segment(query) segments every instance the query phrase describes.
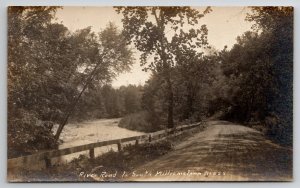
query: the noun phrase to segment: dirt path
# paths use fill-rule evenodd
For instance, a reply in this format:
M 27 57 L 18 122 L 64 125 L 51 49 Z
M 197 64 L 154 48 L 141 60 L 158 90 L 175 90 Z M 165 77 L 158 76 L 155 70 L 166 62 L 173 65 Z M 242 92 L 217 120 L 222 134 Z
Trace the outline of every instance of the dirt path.
M 241 125 L 237 125 L 224 121 L 208 121 L 209 125 L 206 130 L 197 134 L 175 147 L 175 150 L 164 156 L 140 167 L 136 170 L 134 176 L 129 179 L 135 181 L 226 181 L 292 181 L 292 150 L 280 146 L 267 139 L 259 132 L 253 129 Z

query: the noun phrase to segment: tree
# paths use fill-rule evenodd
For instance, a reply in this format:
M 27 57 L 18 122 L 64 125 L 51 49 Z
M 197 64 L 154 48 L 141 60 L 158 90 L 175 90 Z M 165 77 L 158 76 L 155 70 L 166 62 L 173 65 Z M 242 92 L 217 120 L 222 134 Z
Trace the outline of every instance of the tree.
M 293 101 L 293 25 L 293 7 L 253 7 L 252 12 L 247 16 L 246 20 L 254 22 L 253 31 L 249 31 L 237 38 L 237 42 L 230 51 L 223 53 L 223 70 L 228 79 L 229 86 L 237 89 L 232 93 L 231 108 L 231 113 L 228 114 L 227 118 L 232 118 L 239 121 L 246 122 L 261 122 L 265 124 L 269 134 L 283 144 L 292 144 L 292 124 L 293 115 L 292 111 Z
M 104 84 L 110 83 L 113 77 L 122 71 L 128 70 L 133 61 L 131 49 L 127 46 L 124 38 L 112 23 L 98 35 L 92 32 L 90 27 L 71 33 L 63 24 L 54 23 L 53 21 L 57 7 L 9 7 L 8 12 L 8 134 L 9 156 L 18 156 L 27 153 L 31 153 L 40 149 L 46 149 L 55 148 L 59 145 L 57 141 L 62 130 L 85 91 L 95 90 Z M 54 137 L 51 129 L 54 124 L 60 124 L 59 130 Z
M 167 108 L 167 101 L 165 93 L 166 93 L 166 88 L 165 83 L 159 74 L 153 72 L 150 78 L 149 79 L 145 84 L 143 89 L 143 93 L 141 99 L 141 108 L 149 114 L 152 118 L 150 121 L 153 127 L 157 127 L 160 124 L 166 124 L 167 122 L 166 118 L 165 117 L 165 112 Z
M 206 96 L 207 91 L 210 90 L 212 83 L 215 79 L 215 74 L 214 70 L 217 69 L 218 62 L 217 55 L 203 55 L 199 53 L 192 54 L 188 53 L 182 56 L 181 59 L 175 68 L 176 75 L 174 78 L 174 83 L 176 90 L 176 97 L 177 115 L 181 114 L 180 121 L 190 119 L 193 121 L 200 120 L 206 113 L 204 112 L 208 111 L 207 102 L 211 96 Z
M 51 131 L 48 127 L 48 121 L 51 117 L 46 118 L 46 113 L 55 109 L 48 110 L 51 106 L 48 99 L 45 96 L 47 92 L 44 85 L 52 82 L 47 75 L 48 71 L 53 67 L 50 60 L 53 56 L 48 50 L 53 47 L 52 43 L 44 43 L 45 39 L 52 29 L 55 29 L 57 35 L 51 40 L 63 41 L 67 38 L 58 36 L 67 36 L 66 29 L 61 25 L 51 23 L 57 7 L 9 7 L 8 10 L 8 145 L 9 147 L 8 156 L 17 156 L 40 149 L 53 148 L 57 147 L 57 144 L 53 138 Z
M 175 57 L 177 56 L 174 46 L 175 44 L 179 47 L 183 49 L 189 46 L 195 48 L 199 48 L 207 44 L 206 40 L 207 30 L 205 25 L 203 25 L 198 29 L 191 29 L 186 31 L 187 26 L 192 26 L 198 24 L 198 20 L 211 11 L 210 7 L 206 8 L 201 14 L 198 10 L 188 7 L 116 7 L 116 12 L 123 14 L 123 33 L 126 38 L 133 43 L 138 50 L 142 53 L 140 59 L 145 71 L 150 70 L 162 74 L 167 86 L 168 106 L 168 127 L 174 127 L 173 116 L 173 108 L 174 104 L 173 91 L 171 76 L 172 68 L 176 63 Z M 172 34 L 173 32 L 173 37 L 168 37 Z M 148 60 L 149 58 L 152 58 L 149 63 Z
M 99 40 L 95 35 L 95 34 L 90 32 L 90 28 L 87 29 L 86 42 L 88 49 L 87 54 L 85 57 L 83 67 L 85 67 L 84 73 L 86 74 L 86 79 L 82 84 L 82 88 L 78 95 L 75 97 L 67 109 L 64 118 L 60 124 L 54 138 L 58 139 L 65 125 L 67 124 L 68 120 L 75 110 L 75 108 L 79 101 L 82 95 L 90 85 L 94 82 L 108 82 L 120 72 L 124 71 L 129 69 L 129 66 L 133 63 L 132 52 L 128 47 L 125 38 L 118 32 L 117 28 L 113 23 L 109 23 L 108 27 L 106 29 L 99 33 Z
M 270 134 L 282 143 L 285 144 L 292 145 L 293 137 L 293 43 L 293 27 L 294 15 L 293 7 L 252 7 L 252 13 L 246 18 L 250 21 L 255 21 L 255 28 L 261 31 L 261 36 L 265 45 L 266 53 L 269 55 L 267 61 L 270 61 L 270 69 L 274 76 L 275 91 L 269 97 L 271 102 L 267 109 L 269 113 L 268 116 L 277 119 L 277 123 L 269 123 L 268 118 L 266 119 L 266 123 L 270 130 Z
M 123 99 L 124 111 L 125 115 L 126 114 L 134 113 L 140 110 L 141 96 L 141 92 L 142 86 L 138 86 L 132 85 L 131 84 L 127 86 L 121 86 L 118 90 Z

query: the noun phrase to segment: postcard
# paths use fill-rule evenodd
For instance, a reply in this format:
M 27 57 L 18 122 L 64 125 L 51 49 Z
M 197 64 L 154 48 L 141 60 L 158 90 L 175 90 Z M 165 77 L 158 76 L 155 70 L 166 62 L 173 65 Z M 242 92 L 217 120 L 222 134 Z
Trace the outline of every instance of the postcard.
M 117 6 L 113 7 L 55 6 L 10 6 L 7 11 L 8 17 L 8 57 L 7 64 L 8 112 L 7 143 L 8 143 L 7 178 L 8 182 L 148 182 L 265 181 L 293 181 L 293 48 L 294 8 L 286 6 L 221 7 L 209 6 Z

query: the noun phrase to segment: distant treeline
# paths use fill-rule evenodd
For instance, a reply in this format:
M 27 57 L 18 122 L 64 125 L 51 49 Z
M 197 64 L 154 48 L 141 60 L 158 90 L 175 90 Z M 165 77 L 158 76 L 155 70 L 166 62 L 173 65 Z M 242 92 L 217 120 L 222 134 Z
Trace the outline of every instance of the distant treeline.
M 122 86 L 116 89 L 109 85 L 104 85 L 104 86 L 96 88 L 86 91 L 80 100 L 78 104 L 74 113 L 71 118 L 74 121 L 79 121 L 92 119 L 107 118 L 117 118 L 140 111 L 141 109 L 141 98 L 143 90 L 143 86 L 127 85 L 129 86 Z

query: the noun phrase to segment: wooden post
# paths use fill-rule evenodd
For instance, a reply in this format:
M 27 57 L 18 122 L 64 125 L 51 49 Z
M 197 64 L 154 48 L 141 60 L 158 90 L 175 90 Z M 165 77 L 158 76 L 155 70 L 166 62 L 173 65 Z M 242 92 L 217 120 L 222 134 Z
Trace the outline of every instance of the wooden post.
M 153 135 L 149 134 L 149 142 L 153 141 L 152 140 L 152 136 Z
M 118 147 L 118 151 L 121 152 L 122 150 L 122 145 L 120 141 L 117 145 Z
M 46 168 L 50 168 L 52 166 L 51 161 L 52 160 L 47 157 L 44 158 Z
M 92 160 L 93 158 L 94 160 L 95 156 L 94 148 L 89 150 L 89 155 Z

